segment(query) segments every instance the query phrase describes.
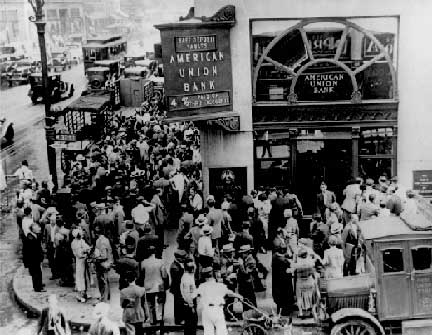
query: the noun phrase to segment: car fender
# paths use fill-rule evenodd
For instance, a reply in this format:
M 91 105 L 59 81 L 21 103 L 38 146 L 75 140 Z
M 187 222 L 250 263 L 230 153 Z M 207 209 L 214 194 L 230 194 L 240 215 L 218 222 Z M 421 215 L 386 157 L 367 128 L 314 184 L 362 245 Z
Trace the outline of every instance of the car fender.
M 366 311 L 360 308 L 342 308 L 331 315 L 331 319 L 334 324 L 335 324 L 342 320 L 352 318 L 358 318 L 363 319 L 369 321 L 376 326 L 377 330 L 379 330 L 381 335 L 382 335 L 386 334 L 383 328 L 379 322 L 373 315 Z

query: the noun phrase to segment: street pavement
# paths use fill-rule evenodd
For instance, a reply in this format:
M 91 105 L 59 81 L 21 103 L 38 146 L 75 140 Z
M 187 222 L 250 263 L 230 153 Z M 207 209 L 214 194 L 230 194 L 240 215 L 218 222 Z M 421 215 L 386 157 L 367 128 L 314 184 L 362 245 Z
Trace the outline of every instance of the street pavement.
M 22 85 L 9 88 L 3 86 L 0 92 L 0 118 L 5 117 L 8 122 L 14 122 L 15 135 L 14 144 L 0 152 L 0 156 L 5 174 L 11 174 L 19 167 L 22 160 L 27 158 L 37 180 L 48 179 L 48 169 L 46 155 L 46 146 L 44 126 L 44 108 L 42 104 L 33 105 L 27 94 L 30 85 Z M 12 293 L 12 280 L 17 271 L 22 265 L 20 257 L 20 243 L 18 239 L 18 234 L 13 214 L 0 213 L 0 334 L 29 335 L 35 334 L 36 320 L 18 306 Z M 86 84 L 83 67 L 81 63 L 68 71 L 62 73 L 63 80 L 73 83 L 75 88 L 75 93 L 73 97 L 54 105 L 63 107 L 79 97 Z M 0 197 L 8 197 L 8 208 L 0 209 L 10 209 L 13 204 L 12 190 L 6 194 L 2 193 Z

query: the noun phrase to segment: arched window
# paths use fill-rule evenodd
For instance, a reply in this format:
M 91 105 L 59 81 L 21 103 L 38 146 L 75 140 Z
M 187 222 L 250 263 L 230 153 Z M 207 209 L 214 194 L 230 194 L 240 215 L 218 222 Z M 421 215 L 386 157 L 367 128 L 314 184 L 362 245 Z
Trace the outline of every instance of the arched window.
M 396 62 L 396 32 L 378 31 L 363 28 L 352 19 L 334 18 L 318 18 L 301 20 L 277 33 L 273 32 L 269 33 L 264 32 L 253 34 L 252 39 L 253 46 L 252 50 L 254 67 L 253 74 L 253 102 L 278 101 L 284 101 L 290 103 L 312 103 L 330 101 L 343 101 L 355 103 L 360 103 L 366 100 L 397 100 L 397 83 L 395 66 Z

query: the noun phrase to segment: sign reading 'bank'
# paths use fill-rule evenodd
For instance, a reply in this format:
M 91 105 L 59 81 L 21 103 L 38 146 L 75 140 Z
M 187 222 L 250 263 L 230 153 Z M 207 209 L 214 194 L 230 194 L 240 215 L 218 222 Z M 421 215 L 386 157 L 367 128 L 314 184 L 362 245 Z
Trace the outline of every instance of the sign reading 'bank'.
M 210 112 L 216 112 L 232 110 L 232 85 L 230 43 L 230 31 L 231 25 L 225 25 L 220 22 L 205 22 L 195 23 L 182 22 L 174 24 L 160 25 L 156 27 L 161 31 L 162 57 L 164 66 L 165 86 L 165 94 L 167 98 L 168 112 L 182 111 L 191 113 Z

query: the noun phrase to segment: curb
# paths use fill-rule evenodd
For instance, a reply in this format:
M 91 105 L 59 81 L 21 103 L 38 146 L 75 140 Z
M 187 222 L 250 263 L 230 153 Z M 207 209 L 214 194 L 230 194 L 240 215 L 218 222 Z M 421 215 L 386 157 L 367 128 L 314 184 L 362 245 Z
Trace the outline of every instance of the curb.
M 18 275 L 21 273 L 24 266 L 22 265 L 16 272 L 12 280 L 12 284 L 13 294 L 18 304 L 25 310 L 37 316 L 41 316 L 42 309 L 34 306 L 29 302 L 22 298 L 19 293 L 17 286 Z M 304 328 L 322 328 L 314 322 L 305 321 L 298 319 L 293 319 L 293 326 Z M 80 329 L 81 327 L 86 331 L 90 326 L 90 324 L 86 322 L 82 322 L 75 320 L 70 320 L 71 328 L 76 329 Z M 165 324 L 164 327 L 164 331 L 172 331 L 183 332 L 183 325 Z M 227 322 L 227 328 L 233 328 L 237 329 L 243 327 L 244 323 L 243 321 L 239 321 L 235 322 Z M 159 330 L 161 326 L 148 325 L 144 325 L 143 328 L 148 331 L 155 330 Z M 121 331 L 125 331 L 125 327 L 123 324 L 119 326 Z M 203 329 L 202 325 L 198 324 L 198 329 Z

